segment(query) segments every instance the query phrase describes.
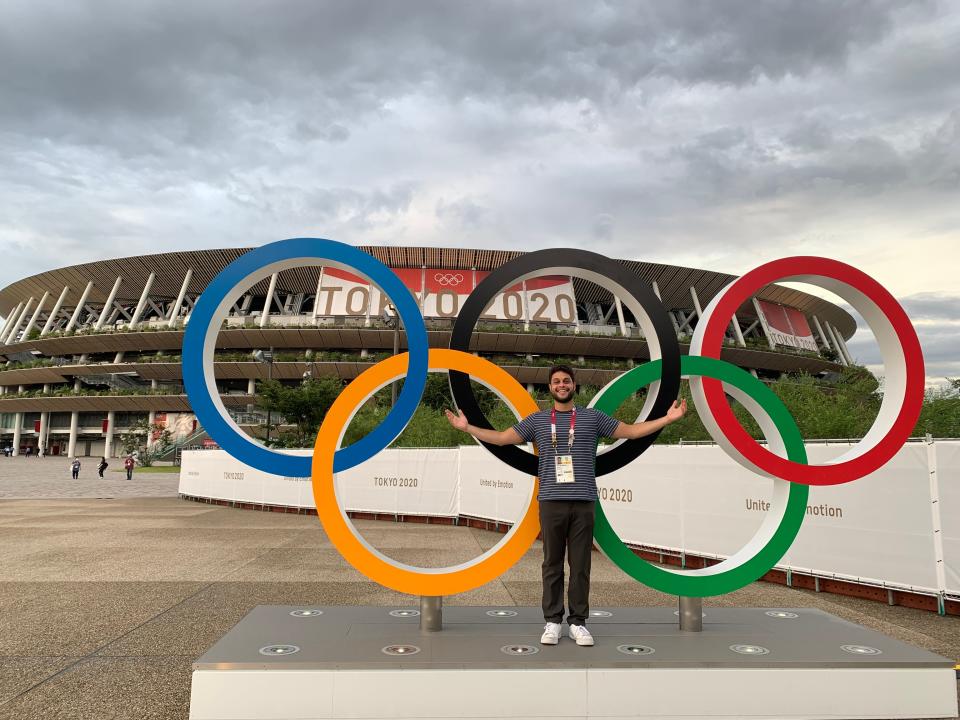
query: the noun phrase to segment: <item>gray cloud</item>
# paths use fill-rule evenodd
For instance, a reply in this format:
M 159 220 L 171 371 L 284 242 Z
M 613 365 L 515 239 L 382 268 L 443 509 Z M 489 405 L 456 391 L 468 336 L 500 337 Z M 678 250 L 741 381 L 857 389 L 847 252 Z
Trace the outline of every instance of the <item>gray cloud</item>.
M 948 3 L 828 2 L 453 3 L 445 2 L 231 3 L 224 1 L 188 5 L 161 3 L 7 3 L 0 32 L 0 190 L 5 200 L 0 212 L 0 286 L 46 268 L 104 257 L 192 248 L 258 244 L 286 236 L 314 234 L 362 243 L 511 247 L 590 246 L 612 255 L 740 272 L 770 257 L 796 253 L 832 255 L 867 270 L 904 297 L 925 289 L 960 295 L 955 251 L 960 212 L 954 199 L 960 179 L 960 87 L 956 74 L 960 13 Z

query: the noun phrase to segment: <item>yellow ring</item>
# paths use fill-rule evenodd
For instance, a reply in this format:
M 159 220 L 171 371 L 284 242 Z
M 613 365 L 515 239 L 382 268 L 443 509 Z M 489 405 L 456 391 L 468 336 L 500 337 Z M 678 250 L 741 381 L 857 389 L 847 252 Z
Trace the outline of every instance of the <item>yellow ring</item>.
M 342 391 L 327 413 L 317 435 L 312 462 L 312 485 L 319 519 L 332 543 L 349 563 L 368 578 L 398 592 L 416 595 L 437 596 L 457 594 L 479 587 L 499 577 L 520 559 L 532 545 L 539 531 L 537 479 L 533 478 L 530 500 L 524 515 L 498 544 L 477 558 L 458 566 L 443 568 L 417 568 L 400 563 L 384 555 L 371 546 L 356 532 L 337 499 L 333 469 L 333 459 L 352 417 L 373 392 L 406 374 L 408 359 L 406 352 L 381 361 L 358 376 Z M 446 349 L 430 349 L 428 362 L 430 370 L 458 370 L 478 379 L 499 393 L 515 412 L 525 416 L 538 410 L 536 403 L 519 383 L 501 368 L 488 361 L 464 352 Z M 333 502 L 321 501 L 332 497 Z

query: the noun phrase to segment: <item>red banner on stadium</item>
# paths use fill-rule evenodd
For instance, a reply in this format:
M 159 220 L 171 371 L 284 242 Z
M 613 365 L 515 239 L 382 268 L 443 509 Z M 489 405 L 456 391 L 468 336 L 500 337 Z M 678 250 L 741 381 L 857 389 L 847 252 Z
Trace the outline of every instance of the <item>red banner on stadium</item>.
M 571 279 L 567 276 L 541 276 L 512 286 L 495 296 L 482 317 L 488 320 L 520 320 L 540 322 L 575 323 L 575 300 Z M 405 268 L 392 270 L 417 299 L 425 317 L 456 317 L 467 296 L 490 273 L 482 271 L 431 268 L 423 269 Z M 366 316 L 380 317 L 390 300 L 364 278 L 338 268 L 324 267 L 324 273 L 316 304 L 316 314 L 322 316 Z
M 818 347 L 805 315 L 798 309 L 766 301 L 760 300 L 759 305 L 769 331 L 775 343 L 784 346 L 819 352 Z

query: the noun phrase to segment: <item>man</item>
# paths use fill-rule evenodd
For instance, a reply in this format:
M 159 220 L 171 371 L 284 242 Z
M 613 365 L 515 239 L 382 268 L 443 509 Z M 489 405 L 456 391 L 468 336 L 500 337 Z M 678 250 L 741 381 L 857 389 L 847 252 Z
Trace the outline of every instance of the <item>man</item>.
M 78 478 L 81 467 L 81 463 L 77 457 L 74 457 L 71 466 L 72 478 L 76 481 Z
M 589 581 L 594 521 L 594 507 L 598 496 L 594 470 L 598 437 L 621 439 L 636 439 L 650 434 L 681 418 L 686 413 L 686 401 L 675 402 L 663 418 L 631 424 L 621 422 L 593 408 L 574 407 L 573 400 L 576 390 L 575 376 L 570 366 L 558 365 L 551 368 L 548 377 L 548 387 L 553 400 L 553 409 L 535 412 L 504 432 L 471 426 L 459 410 L 456 415 L 446 410 L 447 418 L 454 427 L 490 444 L 501 445 L 535 442 L 539 453 L 538 466 L 540 485 L 538 496 L 544 555 L 542 567 L 544 628 L 541 644 L 556 645 L 559 641 L 564 613 L 563 590 L 565 553 L 570 569 L 567 608 L 568 635 L 580 646 L 593 646 L 594 640 L 586 625 L 589 609 Z
M 132 476 L 135 462 L 132 456 L 127 456 L 124 462 L 124 467 L 126 471 L 126 480 L 132 480 Z

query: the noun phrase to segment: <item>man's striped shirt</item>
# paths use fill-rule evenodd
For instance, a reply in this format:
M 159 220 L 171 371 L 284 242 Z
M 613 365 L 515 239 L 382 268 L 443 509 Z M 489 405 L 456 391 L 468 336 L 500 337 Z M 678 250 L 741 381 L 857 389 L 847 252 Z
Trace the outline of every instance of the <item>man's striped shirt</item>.
M 524 441 L 536 443 L 539 453 L 539 501 L 566 500 L 596 500 L 598 496 L 595 475 L 596 448 L 599 437 L 611 437 L 621 422 L 594 408 L 576 407 L 576 415 L 573 447 L 571 452 L 568 443 L 571 415 L 570 411 L 556 413 L 557 448 L 555 453 L 552 443 L 551 424 L 551 409 L 532 413 L 513 427 Z M 555 455 L 559 454 L 572 454 L 575 482 L 558 484 L 555 475 Z

